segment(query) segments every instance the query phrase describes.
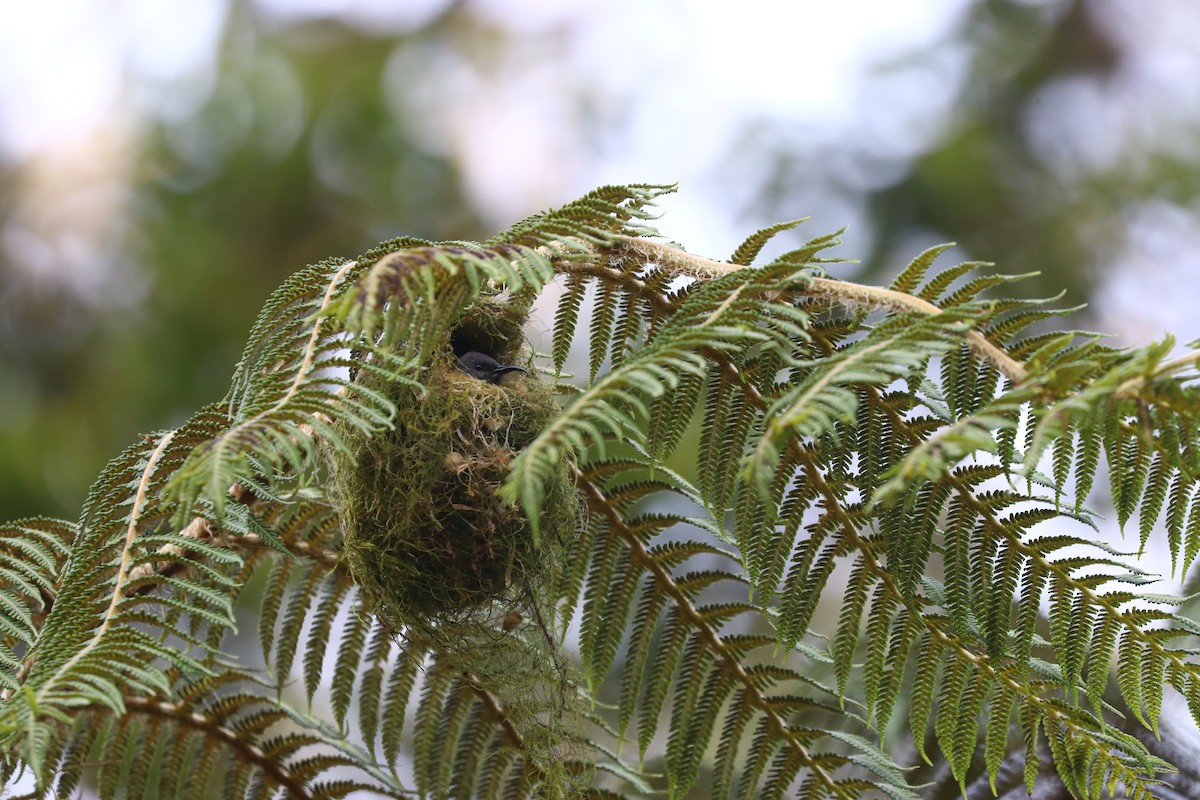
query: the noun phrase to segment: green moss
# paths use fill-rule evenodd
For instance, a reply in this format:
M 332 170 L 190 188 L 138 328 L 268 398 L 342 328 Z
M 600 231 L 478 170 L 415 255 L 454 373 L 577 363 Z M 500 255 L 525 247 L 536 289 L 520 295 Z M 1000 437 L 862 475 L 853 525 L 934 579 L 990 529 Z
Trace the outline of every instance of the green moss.
M 346 431 L 353 457 L 338 456 L 335 463 L 339 499 L 345 526 L 345 555 L 353 575 L 384 619 L 398 626 L 457 619 L 474 610 L 505 612 L 537 605 L 536 590 L 553 584 L 564 541 L 576 531 L 579 503 L 565 463 L 560 477 L 548 485 L 541 522 L 545 535 L 536 549 L 523 510 L 502 503 L 497 494 L 514 456 L 533 440 L 560 409 L 547 387 L 533 375 L 509 374 L 501 387 L 478 380 L 455 368 L 450 351 L 482 348 L 508 359 L 515 356 L 521 342 L 509 339 L 520 330 L 502 304 L 484 301 L 476 306 L 449 342 L 444 357 L 429 369 L 423 393 L 406 386 L 391 386 L 389 393 L 398 408 L 394 430 L 372 436 Z
M 591 711 L 580 704 L 574 672 L 558 645 L 562 633 L 555 593 L 561 583 L 563 559 L 579 529 L 580 501 L 568 462 L 545 487 L 537 547 L 524 511 L 504 504 L 498 494 L 514 458 L 539 435 L 561 410 L 549 386 L 531 374 L 508 373 L 500 386 L 478 380 L 454 367 L 454 354 L 476 349 L 508 363 L 530 364 L 522 332 L 526 309 L 483 297 L 465 314 L 422 379 L 423 391 L 397 383 L 389 384 L 365 369 L 355 378 L 388 395 L 398 408 L 394 429 L 371 435 L 353 428 L 341 431 L 350 453 L 334 452 L 334 497 L 344 521 L 344 557 L 370 609 L 416 652 L 429 652 L 436 669 L 449 669 L 497 700 L 510 727 L 521 737 L 524 757 L 537 764 L 544 781 L 538 791 L 545 797 L 574 797 L 589 777 L 564 767 L 563 754 L 570 749 L 570 734 Z

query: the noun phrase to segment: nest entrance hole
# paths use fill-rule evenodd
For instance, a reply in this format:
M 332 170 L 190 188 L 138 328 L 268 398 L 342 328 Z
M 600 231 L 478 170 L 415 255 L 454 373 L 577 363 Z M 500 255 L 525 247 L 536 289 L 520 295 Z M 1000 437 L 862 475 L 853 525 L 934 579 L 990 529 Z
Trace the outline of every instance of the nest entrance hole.
M 459 357 L 468 352 L 475 351 L 487 354 L 501 363 L 515 363 L 520 357 L 524 340 L 523 319 L 511 314 L 505 307 L 487 309 L 482 313 L 469 313 L 450 334 L 449 341 L 454 356 Z

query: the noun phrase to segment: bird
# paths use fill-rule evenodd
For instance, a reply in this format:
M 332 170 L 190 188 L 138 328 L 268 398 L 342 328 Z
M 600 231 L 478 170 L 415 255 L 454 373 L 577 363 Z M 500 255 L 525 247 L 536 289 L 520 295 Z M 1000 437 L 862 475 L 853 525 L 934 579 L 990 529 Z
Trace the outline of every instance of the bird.
M 484 353 L 476 351 L 468 351 L 456 358 L 456 367 L 475 378 L 498 385 L 503 375 L 509 372 L 516 371 L 526 374 L 526 369 L 516 365 L 502 365 L 492 357 Z

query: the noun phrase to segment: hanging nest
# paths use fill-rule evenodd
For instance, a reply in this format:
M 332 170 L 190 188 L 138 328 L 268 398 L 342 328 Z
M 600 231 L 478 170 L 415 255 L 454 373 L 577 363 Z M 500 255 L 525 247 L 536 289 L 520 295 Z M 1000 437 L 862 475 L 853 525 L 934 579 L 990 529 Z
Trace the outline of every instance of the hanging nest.
M 479 349 L 506 363 L 530 363 L 521 332 L 522 321 L 506 304 L 485 298 L 477 303 L 455 331 L 443 355 L 427 370 L 424 393 L 400 384 L 382 386 L 364 370 L 357 378 L 388 394 L 398 408 L 394 429 L 369 436 L 357 430 L 343 431 L 352 456 L 335 455 L 335 480 L 345 528 L 344 552 L 353 575 L 384 620 L 399 627 L 461 620 L 472 614 L 511 615 L 513 610 L 543 606 L 537 593 L 550 590 L 559 571 L 563 549 L 579 523 L 579 503 L 567 464 L 547 487 L 541 515 L 541 544 L 535 548 L 524 510 L 501 502 L 498 492 L 516 455 L 533 441 L 560 410 L 550 388 L 533 374 L 508 373 L 500 386 L 474 378 L 455 367 L 455 354 Z

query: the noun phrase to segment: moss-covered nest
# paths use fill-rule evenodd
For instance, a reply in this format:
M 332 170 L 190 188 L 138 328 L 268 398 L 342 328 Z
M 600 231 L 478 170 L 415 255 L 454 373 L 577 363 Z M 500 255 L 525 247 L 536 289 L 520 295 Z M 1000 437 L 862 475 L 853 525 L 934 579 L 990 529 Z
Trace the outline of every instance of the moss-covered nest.
M 558 478 L 548 486 L 542 512 L 540 545 L 535 549 L 524 510 L 502 503 L 497 494 L 514 457 L 542 431 L 559 409 L 550 388 L 533 374 L 508 373 L 500 386 L 476 379 L 455 367 L 455 354 L 473 350 L 489 353 L 504 363 L 529 363 L 518 321 L 504 304 L 483 299 L 456 330 L 443 355 L 427 370 L 424 393 L 402 384 L 375 388 L 387 391 L 399 409 L 393 430 L 371 436 L 348 430 L 345 437 L 353 456 L 337 455 L 335 479 L 345 526 L 345 555 L 353 575 L 384 619 L 399 626 L 461 619 L 466 613 L 489 606 L 501 613 L 537 602 L 537 591 L 553 584 L 567 538 L 575 533 L 579 514 L 578 500 L 566 463 Z

